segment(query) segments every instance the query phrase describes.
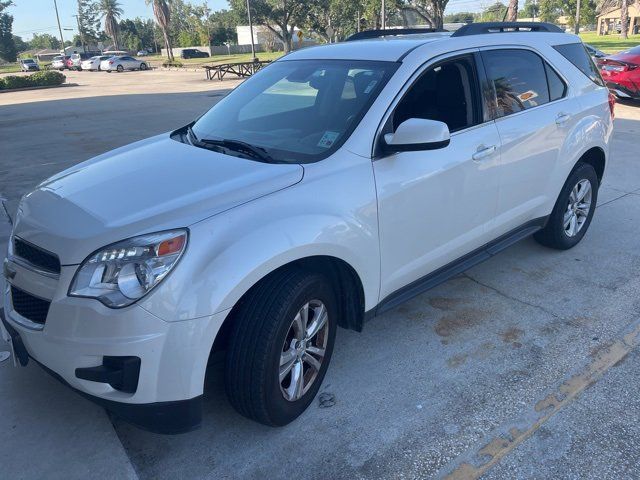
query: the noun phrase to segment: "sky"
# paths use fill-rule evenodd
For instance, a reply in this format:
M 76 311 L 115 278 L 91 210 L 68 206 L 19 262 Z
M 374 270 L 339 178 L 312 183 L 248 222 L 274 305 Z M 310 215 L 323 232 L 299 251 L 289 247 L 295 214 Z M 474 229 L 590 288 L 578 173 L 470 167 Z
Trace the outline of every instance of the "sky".
M 14 5 L 7 10 L 14 16 L 13 33 L 27 40 L 31 38 L 34 33 L 49 33 L 59 37 L 54 6 L 54 0 L 13 0 Z M 70 40 L 77 31 L 76 20 L 72 15 L 76 14 L 77 4 L 76 0 L 57 0 L 59 14 L 65 40 Z M 123 18 L 152 18 L 152 8 L 146 5 L 145 0 L 120 0 L 124 13 Z M 492 0 L 450 0 L 445 13 L 452 13 L 462 11 L 478 11 L 495 2 Z M 209 7 L 213 10 L 228 8 L 227 0 L 208 0 Z M 203 0 L 193 0 L 193 3 L 202 3 Z

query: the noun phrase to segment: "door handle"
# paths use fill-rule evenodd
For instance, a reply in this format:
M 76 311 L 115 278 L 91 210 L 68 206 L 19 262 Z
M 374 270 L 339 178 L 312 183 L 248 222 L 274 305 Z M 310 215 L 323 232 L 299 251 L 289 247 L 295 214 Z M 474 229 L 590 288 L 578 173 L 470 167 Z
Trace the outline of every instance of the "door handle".
M 495 145 L 487 146 L 483 145 L 479 146 L 476 152 L 472 155 L 472 159 L 475 161 L 479 161 L 491 155 L 495 152 L 497 148 Z
M 571 117 L 571 115 L 566 113 L 559 113 L 556 118 L 555 123 L 560 126 L 565 124 Z

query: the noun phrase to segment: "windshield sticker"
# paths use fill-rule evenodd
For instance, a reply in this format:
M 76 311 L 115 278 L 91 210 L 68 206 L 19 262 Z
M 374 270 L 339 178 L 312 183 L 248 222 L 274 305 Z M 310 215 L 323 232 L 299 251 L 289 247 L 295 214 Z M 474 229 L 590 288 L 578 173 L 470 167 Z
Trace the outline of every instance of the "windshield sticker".
M 325 148 L 329 148 L 333 145 L 340 134 L 339 132 L 327 131 L 325 131 L 325 132 L 320 140 L 317 145 L 317 146 Z
M 364 91 L 364 94 L 369 94 L 373 89 L 377 83 L 377 80 L 372 80 L 368 85 Z

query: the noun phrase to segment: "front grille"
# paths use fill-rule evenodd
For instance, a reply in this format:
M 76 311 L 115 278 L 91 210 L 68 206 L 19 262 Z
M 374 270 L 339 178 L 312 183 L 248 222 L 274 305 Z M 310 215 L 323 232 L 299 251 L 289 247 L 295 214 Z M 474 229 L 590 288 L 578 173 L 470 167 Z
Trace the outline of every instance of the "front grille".
M 36 297 L 14 286 L 11 286 L 11 293 L 13 309 L 19 314 L 35 323 L 44 324 L 49 310 L 50 302 L 46 300 Z
M 19 238 L 14 238 L 14 251 L 17 256 L 23 258 L 33 265 L 49 272 L 60 274 L 60 261 L 56 255 L 27 242 Z

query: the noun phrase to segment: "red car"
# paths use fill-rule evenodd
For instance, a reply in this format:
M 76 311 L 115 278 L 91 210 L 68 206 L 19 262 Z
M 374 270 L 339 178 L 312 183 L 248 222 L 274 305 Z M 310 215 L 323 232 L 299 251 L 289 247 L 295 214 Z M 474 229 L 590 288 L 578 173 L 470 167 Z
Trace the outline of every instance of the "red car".
M 603 78 L 610 90 L 619 98 L 627 98 L 640 99 L 640 45 L 629 50 L 600 59 L 598 63 Z

